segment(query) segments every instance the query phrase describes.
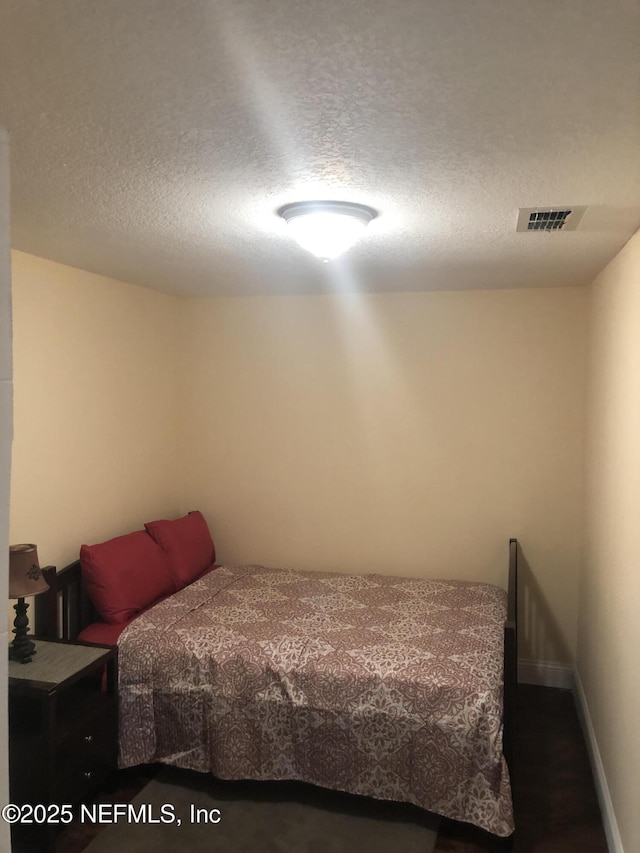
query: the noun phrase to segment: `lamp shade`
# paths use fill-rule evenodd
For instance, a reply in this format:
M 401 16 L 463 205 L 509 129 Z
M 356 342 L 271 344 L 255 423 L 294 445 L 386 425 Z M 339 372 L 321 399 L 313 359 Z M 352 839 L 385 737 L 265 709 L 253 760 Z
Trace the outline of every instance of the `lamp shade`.
M 48 589 L 48 585 L 41 572 L 38 559 L 37 548 L 35 544 L 20 544 L 10 546 L 9 565 L 9 598 L 18 598 L 32 596 L 44 592 Z

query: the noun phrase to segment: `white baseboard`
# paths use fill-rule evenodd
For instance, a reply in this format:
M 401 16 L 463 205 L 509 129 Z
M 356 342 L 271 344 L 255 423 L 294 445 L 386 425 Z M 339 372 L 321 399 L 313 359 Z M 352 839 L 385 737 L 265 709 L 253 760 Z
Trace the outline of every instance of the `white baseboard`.
M 604 828 L 610 853 L 624 853 L 613 806 L 594 730 L 589 711 L 585 693 L 577 669 L 574 674 L 576 707 L 584 733 L 602 816 Z
M 572 690 L 574 686 L 574 667 L 568 664 L 546 661 L 520 659 L 518 663 L 518 681 L 521 683 Z

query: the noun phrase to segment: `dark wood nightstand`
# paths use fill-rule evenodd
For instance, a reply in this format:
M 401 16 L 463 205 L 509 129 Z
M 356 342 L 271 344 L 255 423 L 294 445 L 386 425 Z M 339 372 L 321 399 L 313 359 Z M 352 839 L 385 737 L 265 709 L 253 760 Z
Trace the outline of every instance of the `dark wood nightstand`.
M 11 661 L 9 665 L 9 746 L 11 802 L 18 804 L 71 804 L 75 806 L 95 791 L 117 767 L 117 647 L 36 639 L 36 653 L 31 663 L 23 664 Z

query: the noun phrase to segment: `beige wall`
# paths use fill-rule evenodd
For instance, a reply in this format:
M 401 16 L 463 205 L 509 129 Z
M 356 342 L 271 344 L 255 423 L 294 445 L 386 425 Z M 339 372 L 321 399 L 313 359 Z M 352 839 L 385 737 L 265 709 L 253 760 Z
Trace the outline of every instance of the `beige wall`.
M 16 252 L 13 261 L 15 433 L 13 452 L 10 537 L 12 542 L 32 541 L 38 545 L 41 563 L 63 565 L 77 558 L 80 543 L 96 541 L 140 527 L 145 520 L 179 513 L 177 442 L 179 412 L 176 403 L 178 392 L 178 299 Z
M 578 671 L 583 686 L 623 845 L 626 851 L 637 850 L 640 843 L 640 813 L 638 809 L 640 760 L 640 735 L 637 722 L 640 705 L 640 680 L 637 657 L 640 646 L 640 233 L 634 237 L 595 282 L 592 288 L 590 353 L 584 570 L 581 585 L 578 657 Z
M 183 318 L 185 394 L 183 508 L 200 508 L 209 518 L 221 559 L 304 568 L 452 576 L 505 583 L 508 537 L 519 536 L 527 559 L 524 574 L 525 621 L 520 655 L 540 659 L 572 661 L 575 653 L 582 486 L 586 321 L 586 292 L 581 288 L 370 295 L 244 298 L 186 301 Z
M 14 256 L 15 420 L 11 506 L 11 541 L 36 541 L 42 562 L 63 565 L 76 557 L 80 543 L 123 533 L 151 518 L 199 508 L 209 517 L 221 559 L 320 569 L 456 576 L 504 584 L 508 536 L 519 536 L 524 549 L 521 657 L 570 662 L 575 656 L 581 513 L 587 293 L 580 289 L 180 300 L 16 252 Z
M 522 657 L 571 662 L 575 656 L 581 513 L 587 293 L 579 289 L 180 300 L 15 252 L 14 259 L 15 349 L 15 430 L 11 506 L 11 541 L 37 541 L 42 561 L 62 565 L 76 557 L 79 544 L 123 533 L 152 518 L 200 507 L 209 518 L 222 559 L 319 569 L 455 576 L 504 583 L 507 539 L 516 534 L 524 547 Z

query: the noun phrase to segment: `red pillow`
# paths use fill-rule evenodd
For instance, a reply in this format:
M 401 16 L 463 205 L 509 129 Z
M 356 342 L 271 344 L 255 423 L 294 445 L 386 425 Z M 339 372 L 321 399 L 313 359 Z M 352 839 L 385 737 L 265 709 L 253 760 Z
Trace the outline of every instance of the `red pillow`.
M 103 620 L 109 624 L 126 621 L 161 598 L 175 591 L 167 557 L 162 550 L 145 531 L 140 531 L 114 538 L 103 543 L 90 546 L 81 546 L 80 556 L 83 582 L 93 604 Z
M 146 530 L 168 557 L 171 573 L 177 589 L 181 589 L 202 575 L 215 561 L 215 547 L 206 522 L 201 512 L 196 511 L 176 520 L 160 520 L 145 524 Z

